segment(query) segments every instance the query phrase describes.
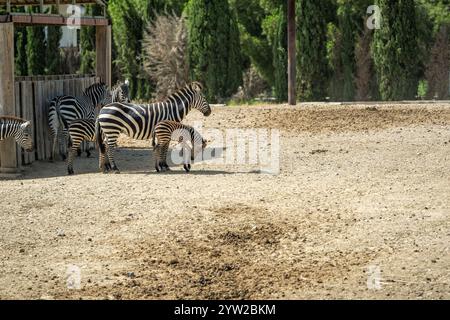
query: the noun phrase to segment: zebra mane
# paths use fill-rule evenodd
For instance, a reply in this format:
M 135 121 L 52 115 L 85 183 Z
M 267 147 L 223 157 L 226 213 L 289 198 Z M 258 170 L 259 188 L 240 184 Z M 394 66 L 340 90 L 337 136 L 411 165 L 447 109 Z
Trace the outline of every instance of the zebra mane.
M 17 121 L 21 123 L 25 123 L 29 121 L 15 116 L 0 116 L 0 122 L 9 121 L 7 120 L 12 121 L 10 120 L 15 121 Z
M 200 82 L 192 82 L 192 83 L 185 85 L 183 88 L 179 89 L 167 97 L 164 101 L 168 101 L 180 96 L 180 94 L 193 93 L 200 91 L 204 88 L 203 87 Z

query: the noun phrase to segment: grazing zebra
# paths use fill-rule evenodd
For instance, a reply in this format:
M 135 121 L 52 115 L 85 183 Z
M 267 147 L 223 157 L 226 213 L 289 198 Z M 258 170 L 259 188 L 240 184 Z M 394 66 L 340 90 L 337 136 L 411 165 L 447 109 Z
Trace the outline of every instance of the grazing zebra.
M 16 141 L 25 151 L 29 152 L 33 152 L 33 140 L 31 132 L 31 122 L 20 118 L 9 116 L 0 116 L 0 141 L 10 137 L 14 137 Z
M 56 153 L 56 148 L 61 139 L 66 140 L 68 126 L 73 120 L 80 119 L 95 119 L 97 113 L 96 106 L 117 101 L 129 102 L 129 84 L 127 80 L 125 83 L 119 83 L 110 92 L 104 83 L 96 83 L 87 88 L 84 92 L 82 96 L 78 97 L 70 96 L 59 96 L 55 98 L 50 102 L 49 113 L 49 124 L 53 138 L 52 159 L 55 159 Z M 87 152 L 89 157 L 90 152 Z
M 155 133 L 158 143 L 154 148 L 155 162 L 155 168 L 157 172 L 170 170 L 166 162 L 169 145 L 171 140 L 177 141 L 183 145 L 183 153 L 187 149 L 191 150 L 190 158 L 192 162 L 200 151 L 201 153 L 206 146 L 207 142 L 202 137 L 199 132 L 192 127 L 175 121 L 166 120 L 158 123 L 155 128 Z M 188 157 L 183 154 L 183 159 L 184 164 L 183 166 L 186 172 L 190 172 L 191 166 Z M 188 146 L 187 142 L 191 142 L 191 147 Z
M 193 82 L 167 98 L 164 102 L 160 102 L 144 105 L 134 104 L 114 103 L 106 106 L 100 111 L 96 128 L 97 141 L 99 145 L 101 154 L 105 154 L 105 147 L 102 132 L 104 135 L 106 144 L 108 145 L 108 156 L 111 167 L 116 174 L 120 172 L 114 161 L 114 149 L 117 144 L 117 140 L 120 134 L 123 133 L 134 139 L 145 140 L 152 138 L 154 135 L 154 129 L 156 124 L 165 120 L 171 120 L 181 122 L 191 109 L 193 107 L 201 112 L 206 116 L 211 115 L 211 108 L 202 93 L 202 85 L 197 82 Z M 100 168 L 104 173 L 107 170 L 102 162 L 100 162 Z

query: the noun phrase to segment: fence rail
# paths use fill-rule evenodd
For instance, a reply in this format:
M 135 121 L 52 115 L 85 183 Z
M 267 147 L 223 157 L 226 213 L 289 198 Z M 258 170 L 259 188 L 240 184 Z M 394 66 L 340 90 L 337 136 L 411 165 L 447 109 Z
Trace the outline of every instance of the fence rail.
M 20 148 L 16 148 L 17 156 L 17 167 L 30 164 L 38 160 L 49 160 L 51 156 L 52 139 L 48 124 L 48 109 L 50 100 L 59 95 L 70 95 L 79 96 L 89 86 L 94 83 L 99 81 L 99 78 L 91 75 L 63 75 L 61 76 L 16 77 L 15 82 L 15 110 L 16 116 L 32 121 L 35 151 L 31 153 L 25 152 Z

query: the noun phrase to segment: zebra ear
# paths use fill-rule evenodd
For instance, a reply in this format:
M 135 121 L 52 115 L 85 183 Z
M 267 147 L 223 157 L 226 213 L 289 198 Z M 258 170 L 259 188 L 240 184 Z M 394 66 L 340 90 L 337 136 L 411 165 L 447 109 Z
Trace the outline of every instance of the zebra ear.
M 22 130 L 23 129 L 26 129 L 30 127 L 31 126 L 31 122 L 29 121 L 27 121 L 21 125 Z

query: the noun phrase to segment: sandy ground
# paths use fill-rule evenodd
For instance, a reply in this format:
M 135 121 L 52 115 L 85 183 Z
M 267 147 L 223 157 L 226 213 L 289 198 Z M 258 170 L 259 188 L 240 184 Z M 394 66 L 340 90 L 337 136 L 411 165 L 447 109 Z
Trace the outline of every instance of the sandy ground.
M 156 174 L 147 142 L 133 142 L 123 137 L 117 157 L 122 175 L 105 175 L 98 173 L 97 159 L 77 158 L 75 164 L 76 176 L 67 177 L 64 163 L 35 163 L 18 179 L 0 181 L 0 299 L 172 299 L 176 298 L 225 299 L 302 299 L 363 298 L 450 299 L 450 105 L 326 106 L 322 105 L 229 107 L 214 108 L 212 117 L 204 118 L 195 110 L 188 116 L 188 124 L 201 120 L 206 128 L 273 128 L 281 131 L 280 174 L 262 174 L 250 166 L 220 165 L 207 162 L 194 164 L 192 172 L 186 175 L 179 166 L 166 174 Z

